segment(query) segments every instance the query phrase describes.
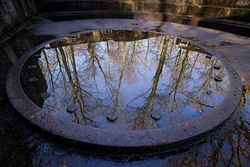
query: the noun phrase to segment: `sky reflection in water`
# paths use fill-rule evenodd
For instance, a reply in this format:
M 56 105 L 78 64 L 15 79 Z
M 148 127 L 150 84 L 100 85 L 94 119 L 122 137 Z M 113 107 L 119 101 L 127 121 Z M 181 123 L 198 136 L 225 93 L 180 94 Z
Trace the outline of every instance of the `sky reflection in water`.
M 114 128 L 126 130 L 153 128 L 172 126 L 176 123 L 186 121 L 211 111 L 223 101 L 229 84 L 227 73 L 220 61 L 214 57 L 209 55 L 188 41 L 161 35 L 155 33 L 120 31 L 104 31 L 85 34 L 79 34 L 51 44 L 42 50 L 40 54 L 39 64 L 46 82 L 47 91 L 43 92 L 44 101 L 41 106 L 44 110 L 64 121 L 72 121 L 76 123 L 85 124 L 101 128 Z

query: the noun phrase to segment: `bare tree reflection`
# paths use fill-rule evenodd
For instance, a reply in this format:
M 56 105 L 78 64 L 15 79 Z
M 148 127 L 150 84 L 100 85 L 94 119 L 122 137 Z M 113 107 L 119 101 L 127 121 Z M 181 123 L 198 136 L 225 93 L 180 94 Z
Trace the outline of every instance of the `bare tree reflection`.
M 166 58 L 166 57 L 168 46 L 169 39 L 165 37 L 164 40 L 162 50 L 160 56 L 159 62 L 155 75 L 154 74 L 153 81 L 151 91 L 148 98 L 147 99 L 147 103 L 140 109 L 137 117 L 135 121 L 135 124 L 134 129 L 143 129 L 148 127 L 152 127 L 153 122 L 150 118 L 150 114 L 152 111 L 154 106 L 156 95 L 157 88 L 163 68 Z
M 93 123 L 99 116 L 108 113 L 115 113 L 119 115 L 119 121 L 127 124 L 130 119 L 129 129 L 140 129 L 153 128 L 158 126 L 156 120 L 152 119 L 152 114 L 161 110 L 165 112 L 176 111 L 176 115 L 187 106 L 195 111 L 204 112 L 220 103 L 212 98 L 217 97 L 223 100 L 223 94 L 228 82 L 227 77 L 223 68 L 218 68 L 214 71 L 214 66 L 219 62 L 214 58 L 206 58 L 207 54 L 186 40 L 164 36 L 155 35 L 151 33 L 112 31 L 105 31 L 103 32 L 95 32 L 84 35 L 80 35 L 50 44 L 43 52 L 42 67 L 46 73 L 46 77 L 51 84 L 51 88 L 54 92 L 52 97 L 47 100 L 46 105 L 51 112 L 56 111 L 61 105 L 66 107 L 66 111 L 70 111 L 77 108 L 73 113 L 74 119 L 77 123 L 86 124 Z M 223 84 L 217 83 L 213 80 L 215 75 L 221 76 Z M 130 118 L 128 113 L 133 111 L 136 116 L 134 118 Z M 67 106 L 73 106 L 73 109 Z M 209 93 L 211 89 L 213 92 Z

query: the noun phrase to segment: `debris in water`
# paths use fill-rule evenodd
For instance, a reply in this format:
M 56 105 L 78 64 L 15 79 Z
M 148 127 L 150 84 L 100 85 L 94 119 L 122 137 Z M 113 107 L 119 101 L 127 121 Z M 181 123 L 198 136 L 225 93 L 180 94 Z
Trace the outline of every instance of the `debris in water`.
M 222 82 L 224 80 L 219 76 L 215 76 L 214 79 L 216 82 Z
M 161 114 L 158 112 L 154 112 L 152 113 L 151 114 L 151 118 L 155 120 L 156 121 L 160 120 L 161 118 Z
M 113 122 L 117 120 L 118 116 L 116 112 L 111 112 L 109 113 L 108 113 L 107 117 L 106 117 L 108 121 Z

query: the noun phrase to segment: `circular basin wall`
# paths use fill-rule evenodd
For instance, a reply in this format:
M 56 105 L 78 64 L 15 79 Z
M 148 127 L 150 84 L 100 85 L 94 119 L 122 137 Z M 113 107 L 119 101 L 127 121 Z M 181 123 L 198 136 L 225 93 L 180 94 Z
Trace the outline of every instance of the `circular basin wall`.
M 79 33 L 62 38 L 46 42 L 22 57 L 10 71 L 7 90 L 12 103 L 23 116 L 38 126 L 56 135 L 82 142 L 104 146 L 125 147 L 144 147 L 171 144 L 189 139 L 211 130 L 225 121 L 236 109 L 239 101 L 241 84 L 237 73 L 223 60 L 218 58 L 189 40 L 171 36 L 167 34 L 142 30 L 133 31 L 124 29 L 116 30 L 96 30 Z

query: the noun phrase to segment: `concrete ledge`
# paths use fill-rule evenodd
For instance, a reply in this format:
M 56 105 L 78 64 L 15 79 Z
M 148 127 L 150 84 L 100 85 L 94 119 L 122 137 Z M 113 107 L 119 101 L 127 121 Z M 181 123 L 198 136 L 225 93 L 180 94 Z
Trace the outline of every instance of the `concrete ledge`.
M 217 52 L 216 49 L 222 47 L 221 42 L 232 40 L 232 43 L 227 43 L 232 47 L 237 47 L 245 45 L 250 43 L 249 39 L 242 39 L 233 35 L 212 30 L 170 23 L 156 22 L 152 22 L 148 21 L 143 23 L 137 20 L 133 20 L 123 19 L 124 20 L 114 19 L 100 20 L 89 20 L 74 22 L 64 22 L 37 26 L 34 30 L 34 33 L 38 34 L 51 35 L 57 36 L 57 39 L 46 42 L 32 49 L 23 55 L 19 60 L 12 68 L 9 73 L 7 83 L 7 91 L 9 99 L 20 114 L 37 126 L 55 135 L 83 143 L 93 144 L 99 146 L 119 148 L 145 148 L 163 145 L 171 147 L 179 143 L 182 143 L 212 130 L 222 124 L 230 118 L 239 105 L 241 94 L 241 79 L 236 71 L 229 63 L 223 52 Z M 20 79 L 21 70 L 27 60 L 36 52 L 47 44 L 58 39 L 76 32 L 86 32 L 103 29 L 147 31 L 159 31 L 159 33 L 168 34 L 172 36 L 178 36 L 183 38 L 193 40 L 198 45 L 213 55 L 218 57 L 224 64 L 229 74 L 230 84 L 229 90 L 223 103 L 212 111 L 207 113 L 200 117 L 175 125 L 174 127 L 161 129 L 153 129 L 137 131 L 113 131 L 113 132 L 82 125 L 71 123 L 66 123 L 59 120 L 51 115 L 44 112 L 28 98 L 21 86 Z M 214 45 L 208 43 L 209 38 L 212 40 Z

